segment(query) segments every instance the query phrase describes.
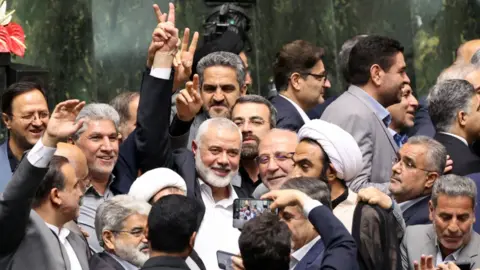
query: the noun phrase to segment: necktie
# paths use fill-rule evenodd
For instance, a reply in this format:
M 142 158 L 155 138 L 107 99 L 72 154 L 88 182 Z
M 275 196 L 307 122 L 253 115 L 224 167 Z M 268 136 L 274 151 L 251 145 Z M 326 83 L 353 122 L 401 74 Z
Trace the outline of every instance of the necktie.
M 397 133 L 393 137 L 398 146 L 400 147 L 407 142 L 408 138 L 408 136 L 404 135 L 403 136 Z

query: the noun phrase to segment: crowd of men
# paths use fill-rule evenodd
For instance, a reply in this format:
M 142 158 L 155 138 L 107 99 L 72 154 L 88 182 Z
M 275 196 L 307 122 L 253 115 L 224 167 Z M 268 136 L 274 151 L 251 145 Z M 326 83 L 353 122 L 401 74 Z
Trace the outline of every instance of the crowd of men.
M 0 149 L 0 269 L 24 270 L 29 269 L 50 270 L 219 269 L 218 251 L 232 255 L 226 269 L 248 270 L 365 269 L 480 269 L 480 226 L 474 222 L 480 214 L 477 209 L 477 186 L 480 182 L 480 40 L 468 41 L 458 48 L 456 61 L 441 73 L 426 97 L 415 96 L 407 72 L 403 46 L 396 40 L 382 36 L 360 35 L 346 41 L 339 53 L 342 74 L 349 87 L 337 97 L 323 98 L 331 86 L 323 60 L 324 50 L 307 41 L 297 40 L 284 45 L 279 51 L 273 64 L 273 76 L 278 95 L 268 98 L 246 93 L 251 82 L 246 54 L 231 37 L 217 39 L 218 44 L 197 49 L 198 33 L 185 29 L 182 39 L 175 25 L 175 7 L 170 3 L 168 15 L 153 5 L 158 24 L 154 30 L 139 92 L 123 92 L 109 104 L 84 102 L 74 99 L 60 102 L 50 113 L 44 88 L 28 80 L 11 85 L 1 97 L 2 118 L 9 135 Z M 252 198 L 272 201 L 270 208 L 279 210 L 256 215 L 239 230 L 233 226 L 234 201 Z

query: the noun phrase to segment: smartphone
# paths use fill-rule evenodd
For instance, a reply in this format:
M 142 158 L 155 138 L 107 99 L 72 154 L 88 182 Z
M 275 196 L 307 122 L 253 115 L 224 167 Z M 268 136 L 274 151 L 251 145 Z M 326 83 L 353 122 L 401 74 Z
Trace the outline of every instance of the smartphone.
M 272 212 L 273 213 L 278 214 L 278 209 L 272 210 L 270 208 L 271 203 L 272 205 L 273 200 L 269 200 L 249 199 L 245 198 L 243 199 L 235 199 L 233 207 L 233 227 L 235 228 L 242 229 L 244 224 L 249 220 L 252 219 L 266 211 Z
M 217 257 L 218 265 L 220 269 L 233 270 L 232 261 L 232 257 L 237 255 L 234 254 L 219 250 L 217 252 Z
M 472 264 L 468 263 L 462 262 L 464 263 L 456 263 L 457 267 L 461 270 L 471 270 L 471 265 Z

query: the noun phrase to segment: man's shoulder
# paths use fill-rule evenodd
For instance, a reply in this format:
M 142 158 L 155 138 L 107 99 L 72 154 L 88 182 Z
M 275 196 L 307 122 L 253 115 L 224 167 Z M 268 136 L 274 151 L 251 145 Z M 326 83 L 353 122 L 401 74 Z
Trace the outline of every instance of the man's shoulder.
M 435 233 L 433 231 L 433 225 L 431 224 L 423 224 L 421 225 L 417 225 L 407 226 L 406 229 L 406 235 L 408 235 L 411 237 L 418 237 L 422 235 L 426 235 L 431 233 Z

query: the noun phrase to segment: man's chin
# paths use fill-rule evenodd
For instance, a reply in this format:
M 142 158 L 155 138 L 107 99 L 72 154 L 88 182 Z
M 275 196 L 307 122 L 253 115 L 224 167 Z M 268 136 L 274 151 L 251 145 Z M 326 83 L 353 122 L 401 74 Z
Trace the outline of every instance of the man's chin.
M 218 110 L 218 109 L 214 108 L 216 109 L 211 109 L 208 111 L 211 118 L 229 118 L 229 112 L 227 108 Z

